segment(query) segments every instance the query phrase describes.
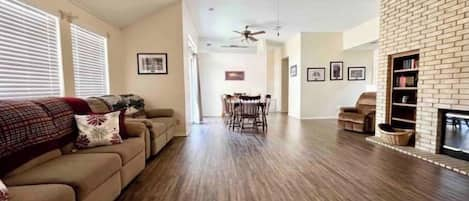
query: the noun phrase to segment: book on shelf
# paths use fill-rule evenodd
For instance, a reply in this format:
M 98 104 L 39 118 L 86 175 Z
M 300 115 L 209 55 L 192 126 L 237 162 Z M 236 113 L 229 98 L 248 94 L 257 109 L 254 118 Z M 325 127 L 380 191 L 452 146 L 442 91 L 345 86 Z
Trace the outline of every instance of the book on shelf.
M 418 60 L 414 59 L 407 59 L 403 61 L 403 69 L 414 69 L 418 68 Z
M 411 87 L 415 87 L 416 85 L 416 78 L 413 76 L 408 76 L 400 75 L 396 83 L 396 87 L 402 87 L 400 88 Z

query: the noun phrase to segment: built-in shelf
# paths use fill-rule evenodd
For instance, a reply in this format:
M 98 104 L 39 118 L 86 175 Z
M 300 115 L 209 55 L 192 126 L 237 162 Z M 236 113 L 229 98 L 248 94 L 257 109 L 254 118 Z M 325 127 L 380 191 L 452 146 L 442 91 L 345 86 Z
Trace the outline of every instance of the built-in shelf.
M 393 103 L 394 106 L 409 107 L 417 107 L 417 105 L 416 104 L 402 103 Z
M 396 117 L 392 117 L 392 120 L 395 121 L 403 122 L 408 123 L 415 124 L 416 122 L 417 121 L 406 119 Z
M 395 87 L 392 89 L 397 90 L 416 90 L 419 88 L 415 87 Z
M 419 50 L 394 54 L 389 57 L 390 60 L 388 68 L 389 68 L 388 75 L 390 79 L 388 83 L 388 106 L 387 123 L 391 124 L 393 127 L 398 128 L 410 129 L 415 130 L 416 124 L 417 99 L 418 85 L 418 76 L 419 68 L 418 70 L 419 58 Z
M 416 68 L 412 69 L 406 69 L 394 70 L 394 73 L 398 73 L 413 72 L 418 72 L 418 69 Z

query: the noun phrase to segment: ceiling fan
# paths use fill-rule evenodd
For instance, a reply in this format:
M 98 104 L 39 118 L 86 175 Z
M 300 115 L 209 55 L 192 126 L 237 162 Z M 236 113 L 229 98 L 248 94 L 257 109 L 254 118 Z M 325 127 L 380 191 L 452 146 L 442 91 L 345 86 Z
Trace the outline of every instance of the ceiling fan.
M 241 41 L 244 42 L 251 42 L 249 41 L 255 42 L 259 40 L 253 36 L 267 33 L 264 31 L 258 31 L 256 32 L 249 30 L 249 25 L 246 25 L 245 28 L 245 30 L 241 31 L 233 31 L 236 33 L 240 34 L 242 39 Z

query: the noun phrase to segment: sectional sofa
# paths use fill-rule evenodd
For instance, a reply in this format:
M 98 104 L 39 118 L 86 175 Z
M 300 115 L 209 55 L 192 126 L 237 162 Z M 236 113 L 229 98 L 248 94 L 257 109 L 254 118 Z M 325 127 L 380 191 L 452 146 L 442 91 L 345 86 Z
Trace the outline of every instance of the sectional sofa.
M 15 101 L 0 101 L 0 116 L 7 117 L 0 121 L 0 128 L 7 128 L 11 130 L 2 129 L 0 137 L 0 165 L 0 178 L 8 186 L 10 201 L 110 201 L 115 200 L 126 186 L 144 170 L 146 159 L 156 153 L 172 138 L 176 120 L 173 119 L 171 110 L 156 110 L 148 111 L 145 118 L 129 119 L 125 121 L 128 138 L 121 144 L 84 149 L 78 149 L 74 147 L 74 140 L 77 129 L 74 123 L 73 115 L 79 112 L 68 103 L 60 98 L 47 98 L 42 99 Z M 9 169 L 12 165 L 16 165 L 13 169 Z M 89 107 L 88 102 L 82 101 Z M 8 148 L 1 146 L 5 144 Z M 9 164 L 7 168 L 4 164 Z M 9 141 L 5 139 L 14 139 Z M 21 141 L 25 143 L 17 143 Z
M 92 111 L 96 113 L 105 113 L 122 109 L 122 105 L 126 105 L 130 102 L 138 102 L 137 106 L 132 107 L 136 112 L 131 115 L 127 115 L 126 121 L 131 122 L 137 122 L 145 124 L 149 131 L 145 136 L 147 159 L 152 156 L 156 155 L 174 137 L 176 131 L 177 121 L 174 117 L 174 110 L 165 108 L 151 109 L 146 108 L 143 99 L 136 95 L 132 94 L 127 94 L 123 95 L 110 95 L 99 97 L 91 97 L 86 99 Z

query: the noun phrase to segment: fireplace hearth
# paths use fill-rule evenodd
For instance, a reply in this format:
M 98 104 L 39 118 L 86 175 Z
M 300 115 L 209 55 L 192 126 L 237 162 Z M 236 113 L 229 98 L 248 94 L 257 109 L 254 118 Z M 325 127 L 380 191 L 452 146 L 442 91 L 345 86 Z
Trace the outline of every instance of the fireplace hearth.
M 451 156 L 457 158 L 469 161 L 469 112 L 465 111 L 443 110 L 442 109 L 441 114 L 441 142 L 440 152 Z

